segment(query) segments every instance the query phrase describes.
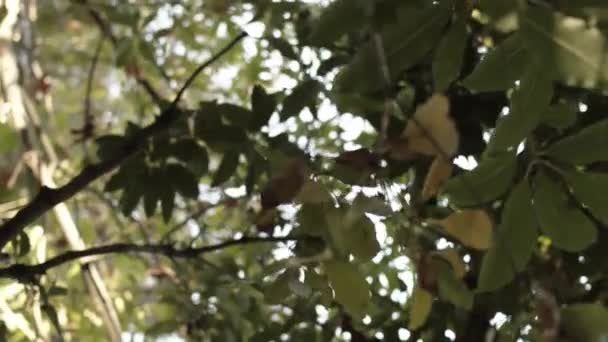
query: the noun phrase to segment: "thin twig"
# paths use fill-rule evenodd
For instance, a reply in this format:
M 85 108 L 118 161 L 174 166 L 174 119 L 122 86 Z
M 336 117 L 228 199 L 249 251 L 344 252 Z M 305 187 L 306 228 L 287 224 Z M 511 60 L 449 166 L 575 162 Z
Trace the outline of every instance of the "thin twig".
M 215 55 L 206 62 L 200 65 L 190 76 L 185 82 L 181 89 L 178 92 L 175 98 L 170 107 L 175 105 L 178 103 L 185 92 L 190 86 L 194 81 L 199 74 L 210 65 L 217 61 L 220 58 L 229 51 L 244 38 L 248 36 L 247 32 L 241 30 L 241 33 L 234 38 L 223 48 Z
M 92 116 L 91 109 L 91 97 L 92 89 L 94 78 L 94 76 L 100 55 L 102 50 L 105 37 L 101 36 L 98 43 L 94 54 L 91 63 L 88 75 L 84 108 L 85 123 L 89 121 Z
M 206 213 L 210 209 L 215 206 L 210 205 L 208 206 L 202 206 L 193 213 L 181 221 L 172 226 L 160 239 L 161 243 L 167 242 L 172 235 L 182 228 L 192 220 L 196 220 Z
M 75 0 L 75 2 L 86 7 L 87 7 L 88 13 L 104 35 L 107 38 L 111 41 L 112 45 L 116 47 L 118 43 L 118 39 L 113 33 L 109 24 L 105 21 L 100 13 L 89 5 L 86 0 Z M 154 102 L 156 104 L 160 106 L 163 102 L 163 98 L 159 94 L 154 88 L 148 80 L 140 76 L 135 77 L 138 83 L 143 87 Z
M 103 34 L 99 39 L 97 46 L 92 59 L 88 74 L 86 90 L 84 103 L 83 118 L 83 127 L 77 132 L 82 135 L 81 139 L 84 141 L 92 136 L 94 128 L 93 116 L 91 110 L 91 95 L 93 86 L 94 76 L 100 55 L 102 50 L 105 37 Z

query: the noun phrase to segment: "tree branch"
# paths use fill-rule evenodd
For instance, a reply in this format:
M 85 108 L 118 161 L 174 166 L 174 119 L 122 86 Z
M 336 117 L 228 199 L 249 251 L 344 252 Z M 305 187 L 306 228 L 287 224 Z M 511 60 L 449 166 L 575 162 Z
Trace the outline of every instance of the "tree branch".
M 19 264 L 15 264 L 5 268 L 0 268 L 0 278 L 11 278 L 26 282 L 30 282 L 33 277 L 44 274 L 51 269 L 72 261 L 91 256 L 98 256 L 107 254 L 130 253 L 142 253 L 157 254 L 175 258 L 193 258 L 208 253 L 239 245 L 245 245 L 259 243 L 284 242 L 310 240 L 314 240 L 318 238 L 310 236 L 261 237 L 253 236 L 230 240 L 216 244 L 207 246 L 190 248 L 177 249 L 171 244 L 140 244 L 120 243 L 100 246 L 82 250 L 73 251 L 69 251 L 51 258 L 44 263 L 32 265 Z
M 181 112 L 177 105 L 186 90 L 200 73 L 219 59 L 244 38 L 248 35 L 243 31 L 223 48 L 195 70 L 179 91 L 170 105 L 166 107 L 153 123 L 145 127 L 130 137 L 125 144 L 118 155 L 113 158 L 101 161 L 86 167 L 64 186 L 54 189 L 42 186 L 39 192 L 30 203 L 23 208 L 13 217 L 0 226 L 0 250 L 29 224 L 56 205 L 72 197 L 98 178 L 114 169 L 140 149 L 148 139 L 164 131 L 179 118 Z

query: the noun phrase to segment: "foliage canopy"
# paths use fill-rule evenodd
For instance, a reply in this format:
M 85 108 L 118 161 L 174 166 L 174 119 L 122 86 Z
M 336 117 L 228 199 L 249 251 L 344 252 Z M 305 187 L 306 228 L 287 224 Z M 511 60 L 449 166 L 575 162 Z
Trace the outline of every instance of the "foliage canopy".
M 104 0 L 4 1 L 0 27 L 0 221 L 0 294 L 1 332 L 6 340 L 118 340 L 134 338 L 206 341 L 441 341 L 603 341 L 608 335 L 608 233 L 608 96 L 608 3 L 598 0 L 416 0 L 250 1 L 226 0 L 118 1 Z

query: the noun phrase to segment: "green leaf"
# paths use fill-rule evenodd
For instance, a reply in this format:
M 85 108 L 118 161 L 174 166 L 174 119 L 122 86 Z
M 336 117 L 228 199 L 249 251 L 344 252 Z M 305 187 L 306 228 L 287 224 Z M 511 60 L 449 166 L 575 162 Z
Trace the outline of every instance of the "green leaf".
M 188 138 L 186 139 L 181 139 L 170 145 L 170 154 L 180 160 L 187 164 L 188 168 L 193 172 L 195 176 L 199 177 L 207 173 L 208 171 L 209 158 L 207 150 L 193 139 Z
M 439 291 L 440 297 L 457 307 L 468 310 L 472 309 L 474 295 L 472 291 L 468 289 L 465 283 L 455 275 L 451 267 L 445 262 L 441 262 L 439 269 Z
M 570 1 L 566 0 L 557 0 L 556 3 L 559 4 L 560 8 L 578 8 L 589 7 L 602 8 L 606 8 L 608 5 L 604 0 L 578 0 L 575 2 Z
M 411 304 L 409 314 L 409 318 L 408 329 L 412 330 L 416 330 L 421 327 L 425 324 L 431 312 L 432 306 L 433 298 L 432 294 L 423 288 L 417 286 L 413 291 L 411 299 L 410 298 Z
M 437 44 L 451 15 L 451 7 L 448 1 L 442 1 L 437 5 L 429 6 L 421 9 L 413 6 L 408 6 L 397 14 L 398 20 L 383 31 L 381 36 L 385 52 L 386 60 L 391 79 L 395 79 L 405 70 L 422 61 Z M 385 86 L 378 56 L 376 43 L 371 40 L 358 50 L 354 58 L 337 76 L 334 85 L 339 92 L 362 92 L 367 93 L 379 90 Z
M 195 135 L 204 141 L 209 147 L 219 150 L 225 150 L 239 148 L 247 143 L 248 139 L 245 130 L 241 127 L 225 124 L 222 119 L 221 110 L 220 105 L 214 102 L 204 102 L 201 106 L 200 112 L 196 114 L 194 129 Z
M 393 214 L 393 211 L 390 205 L 386 200 L 379 197 L 366 197 L 363 193 L 359 193 L 353 201 L 352 205 L 352 209 L 358 211 L 362 212 L 369 213 L 380 216 L 389 216 Z
M 513 268 L 513 264 L 510 259 L 510 251 L 506 249 L 502 242 L 497 238 L 496 238 L 493 245 L 486 253 L 483 258 L 481 267 L 479 272 L 479 278 L 476 291 L 483 292 L 494 291 L 501 288 L 511 282 L 515 275 Z
M 271 46 L 275 49 L 279 51 L 283 57 L 297 61 L 299 58 L 292 45 L 287 41 L 283 39 L 270 36 L 266 38 Z
M 162 187 L 167 186 L 167 178 L 164 171 L 160 168 L 151 168 L 149 172 L 147 180 L 148 181 L 148 185 L 144 194 L 144 209 L 147 217 L 152 217 L 156 209 L 158 202 L 162 195 Z
M 121 169 L 119 171 L 114 173 L 110 178 L 106 184 L 105 183 L 104 190 L 106 192 L 111 192 L 124 188 L 127 183 L 128 185 L 129 179 L 128 174 Z
M 132 182 L 123 189 L 119 204 L 122 214 L 129 217 L 138 204 L 142 195 L 141 189 L 137 183 Z
M 501 118 L 498 122 L 494 136 L 490 142 L 486 153 L 494 153 L 505 150 L 511 147 L 517 147 L 517 144 L 524 140 L 541 121 L 553 95 L 553 86 L 548 74 L 542 67 L 532 64 L 526 71 L 521 81 L 520 85 L 513 93 L 511 100 L 511 112 L 507 115 Z
M 41 310 L 46 314 L 53 325 L 58 331 L 61 327 L 60 323 L 56 309 L 52 306 L 46 303 L 40 306 Z
M 243 129 L 235 126 L 225 125 L 223 124 L 212 129 L 212 132 L 209 131 L 200 137 L 211 147 L 221 151 L 239 148 L 247 143 L 247 135 Z
M 432 68 L 435 91 L 443 92 L 446 91 L 452 82 L 457 79 L 460 74 L 464 57 L 464 53 L 468 36 L 466 22 L 463 17 L 459 17 L 452 25 L 447 33 L 441 40 L 437 48 L 433 62 Z
M 117 67 L 126 67 L 138 64 L 137 63 L 137 45 L 135 40 L 130 38 L 123 38 L 118 41 L 115 50 L 116 51 L 115 58 L 115 63 Z
M 573 341 L 603 341 L 608 335 L 608 309 L 603 305 L 595 303 L 580 303 L 568 305 L 561 310 L 561 327 L 567 338 Z
M 329 46 L 344 35 L 354 31 L 362 29 L 365 25 L 366 17 L 364 3 L 356 0 L 338 0 L 331 3 L 328 7 L 323 10 L 319 19 L 315 21 L 312 26 L 312 30 L 308 38 L 308 43 L 315 46 Z
M 290 340 L 295 341 L 300 341 L 319 342 L 324 341 L 321 335 L 320 328 L 316 327 L 316 325 L 312 324 L 306 325 L 298 325 L 290 331 Z
M 554 72 L 554 79 L 559 80 L 569 85 L 590 88 L 605 86 L 608 79 L 608 61 L 605 57 L 606 53 L 606 46 L 608 42 L 605 35 L 595 27 L 588 25 L 586 20 L 573 17 L 566 16 L 540 6 L 528 6 L 526 11 L 520 17 L 522 37 L 541 63 Z
M 8 153 L 14 150 L 18 145 L 19 141 L 19 137 L 17 133 L 12 129 L 8 125 L 0 123 L 0 154 Z
M 323 203 L 332 203 L 333 199 L 331 195 L 324 185 L 314 181 L 308 181 L 303 184 L 295 200 L 302 203 L 320 204 Z
M 519 34 L 513 34 L 502 42 L 495 48 L 486 54 L 482 60 L 475 68 L 471 74 L 463 80 L 463 85 L 473 92 L 488 92 L 505 90 L 514 86 L 515 81 L 519 80 L 530 60 L 526 49 Z
M 292 279 L 288 282 L 288 286 L 291 291 L 291 292 L 300 297 L 305 298 L 310 298 L 310 297 L 312 293 L 312 289 L 306 284 L 302 282 L 297 279 Z
M 514 267 L 518 272 L 524 270 L 536 246 L 538 234 L 538 229 L 534 210 L 532 204 L 532 194 L 527 180 L 523 180 L 514 189 L 505 204 L 501 217 L 501 221 L 491 247 L 484 256 L 479 274 L 478 291 L 494 291 L 508 284 L 513 278 L 515 274 Z
M 305 276 L 305 283 L 310 287 L 315 290 L 315 292 L 320 294 L 321 303 L 326 304 L 330 304 L 333 300 L 333 295 L 332 290 L 329 284 L 327 277 L 319 274 L 312 269 L 307 269 Z
M 534 207 L 541 231 L 549 238 L 555 246 L 569 252 L 576 252 L 584 250 L 596 241 L 597 237 L 597 229 L 593 223 L 575 204 L 571 202 L 567 194 L 557 182 L 553 181 L 545 174 L 541 172 L 537 175 L 536 180 L 534 196 Z
M 248 109 L 244 108 L 240 106 L 228 103 L 222 103 L 216 107 L 222 117 L 232 125 L 243 128 L 247 128 L 252 117 L 253 117 L 253 113 Z
M 532 198 L 532 193 L 527 180 L 522 180 L 515 188 L 511 194 L 504 207 L 498 234 L 508 249 L 513 259 L 515 266 L 518 271 L 523 271 L 532 255 L 537 243 L 538 231 L 538 225 L 533 207 L 531 202 Z
M 292 91 L 291 94 L 286 97 L 283 102 L 283 107 L 280 115 L 282 120 L 285 120 L 290 117 L 298 115 L 305 107 L 309 106 L 315 102 L 318 95 L 322 88 L 322 86 L 317 80 L 306 80 L 297 85 Z
M 126 140 L 124 136 L 120 135 L 107 135 L 97 138 L 95 141 L 97 145 L 97 155 L 101 160 L 105 160 L 112 159 L 121 153 L 124 148 Z
M 325 205 L 318 204 L 304 203 L 298 213 L 298 222 L 304 233 L 317 235 L 322 234 L 327 230 L 328 226 L 325 215 L 323 214 L 325 209 Z
M 276 108 L 277 104 L 275 96 L 270 94 L 267 94 L 263 87 L 259 85 L 255 85 L 252 92 L 251 99 L 251 104 L 252 108 L 253 116 L 250 121 L 248 128 L 253 131 L 257 131 L 263 126 L 268 123 L 268 121 Z
M 31 248 L 31 244 L 29 236 L 24 232 L 22 232 L 17 235 L 17 243 L 14 248 L 15 248 L 16 254 L 17 257 L 21 257 L 26 255 L 30 252 Z
M 64 296 L 68 294 L 68 289 L 64 287 L 58 286 L 52 286 L 47 292 L 47 294 L 49 297 L 54 296 Z
M 322 60 L 317 70 L 317 75 L 320 76 L 325 76 L 325 75 L 339 66 L 341 66 L 349 62 L 350 58 L 345 54 L 333 54 L 329 59 Z
M 219 166 L 215 173 L 213 178 L 212 185 L 214 187 L 224 183 L 235 173 L 239 163 L 239 159 L 240 153 L 234 150 L 230 150 L 225 153 Z
M 327 229 L 329 233 L 329 243 L 339 255 L 346 257 L 350 254 L 356 257 L 359 261 L 363 262 L 371 260 L 379 251 L 380 247 L 375 234 L 375 227 L 365 214 L 352 208 L 347 211 L 342 209 L 332 208 L 327 208 L 324 210 L 327 224 Z
M 272 304 L 279 304 L 283 303 L 287 297 L 291 295 L 292 291 L 289 287 L 289 282 L 293 279 L 293 275 L 290 271 L 285 271 L 277 277 L 275 281 L 270 284 L 264 291 L 265 298 L 267 303 Z
M 364 215 L 360 215 L 346 230 L 344 237 L 347 248 L 359 261 L 370 261 L 380 250 L 380 246 L 377 240 L 375 228 L 374 224 Z M 334 229 L 337 227 L 330 227 L 330 229 Z
M 582 129 L 578 132 L 562 139 L 550 146 L 546 153 L 549 156 L 558 160 L 575 164 L 589 164 L 598 161 L 603 161 L 608 160 L 608 149 L 604 148 L 608 145 L 608 120 L 603 120 Z
M 583 204 L 595 218 L 608 225 L 608 200 L 605 195 L 608 191 L 608 174 L 591 172 L 581 172 L 572 170 L 564 173 L 565 179 L 570 186 L 575 198 Z
M 517 162 L 515 153 L 506 153 L 488 157 L 482 160 L 480 164 L 473 170 L 448 180 L 443 188 L 444 192 L 449 196 L 450 202 L 459 207 L 467 207 L 474 206 L 486 203 L 496 199 L 505 193 L 512 186 L 512 182 L 515 175 Z
M 256 183 L 260 177 L 263 172 L 266 165 L 266 162 L 262 156 L 254 149 L 247 157 L 248 161 L 248 167 L 245 182 L 246 191 L 247 195 L 251 195 L 253 193 Z
M 364 116 L 369 113 L 378 112 L 382 112 L 384 109 L 384 100 L 370 96 L 366 96 L 361 94 L 347 94 L 335 92 L 330 93 L 332 101 L 334 102 L 340 112 L 348 112 Z
M 175 203 L 174 202 L 175 197 L 175 193 L 171 187 L 166 185 L 161 188 L 161 193 L 160 197 L 162 210 L 162 214 L 164 222 L 168 222 L 171 218 Z
M 185 197 L 190 198 L 197 198 L 199 193 L 198 183 L 197 179 L 194 174 L 186 168 L 180 164 L 170 163 L 166 167 L 165 175 L 172 185 L 176 191 Z
M 342 261 L 328 261 L 323 264 L 330 283 L 335 293 L 335 300 L 344 307 L 345 311 L 356 319 L 362 319 L 366 313 L 370 304 L 371 295 L 369 286 L 364 277 L 354 265 L 350 263 Z
M 548 125 L 558 130 L 563 130 L 571 126 L 576 122 L 577 116 L 577 105 L 573 102 L 562 102 L 550 106 L 543 115 L 543 123 Z
M 493 19 L 497 20 L 516 11 L 517 9 L 517 4 L 516 0 L 503 0 L 501 1 L 480 1 L 478 5 L 483 13 L 489 16 Z

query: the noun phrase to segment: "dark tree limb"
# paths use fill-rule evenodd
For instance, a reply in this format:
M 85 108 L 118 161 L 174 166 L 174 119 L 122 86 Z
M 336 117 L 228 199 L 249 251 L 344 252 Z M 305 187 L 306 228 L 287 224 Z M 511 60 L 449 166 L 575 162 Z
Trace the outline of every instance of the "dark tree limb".
M 142 244 L 120 243 L 100 246 L 78 251 L 69 251 L 49 259 L 45 262 L 33 265 L 17 264 L 12 265 L 5 268 L 0 268 L 0 278 L 10 278 L 25 282 L 31 282 L 34 277 L 44 274 L 51 269 L 69 262 L 92 256 L 97 256 L 109 254 L 130 253 L 144 253 L 161 255 L 173 258 L 193 258 L 198 257 L 204 254 L 235 246 L 259 243 L 285 242 L 318 239 L 314 237 L 305 236 L 265 237 L 258 237 L 254 236 L 230 240 L 209 246 L 177 249 L 173 244 Z
M 152 123 L 131 136 L 127 141 L 117 156 L 85 167 L 80 173 L 63 186 L 55 189 L 48 188 L 43 186 L 31 202 L 23 208 L 13 217 L 0 226 L 0 250 L 27 226 L 56 205 L 72 197 L 94 181 L 117 167 L 141 148 L 149 138 L 153 137 L 163 132 L 180 117 L 181 112 L 177 106 L 185 92 L 199 74 L 205 69 L 221 58 L 245 37 L 248 33 L 242 32 L 208 60 L 197 68 L 186 81 L 173 100 Z

